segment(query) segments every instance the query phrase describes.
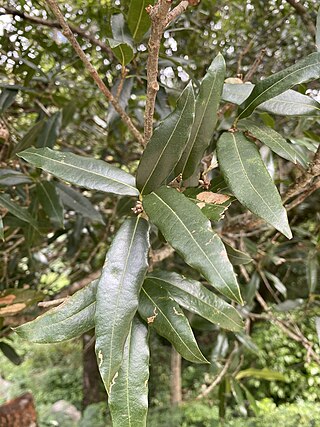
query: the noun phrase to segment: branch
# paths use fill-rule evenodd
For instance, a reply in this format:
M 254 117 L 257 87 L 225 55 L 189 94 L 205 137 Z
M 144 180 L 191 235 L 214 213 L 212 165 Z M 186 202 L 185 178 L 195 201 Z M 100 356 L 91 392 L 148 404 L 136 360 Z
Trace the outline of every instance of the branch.
M 307 9 L 298 1 L 300 0 L 286 0 L 296 11 L 297 13 L 301 18 L 303 22 L 306 26 L 311 35 L 314 36 L 316 35 L 316 29 L 312 19 L 309 14 Z
M 110 102 L 118 113 L 123 121 L 128 127 L 130 131 L 140 144 L 144 143 L 143 137 L 133 123 L 131 119 L 121 107 L 120 105 L 102 80 L 97 71 L 90 61 L 88 59 L 86 55 L 77 41 L 69 25 L 64 18 L 64 17 L 60 10 L 56 0 L 46 0 L 46 1 L 60 24 L 64 35 L 70 42 L 78 56 L 81 60 L 97 85 L 100 90 Z
M 59 22 L 43 19 L 26 14 L 24 12 L 5 6 L 1 6 L 6 12 L 5 14 L 8 14 L 15 16 L 18 16 L 23 19 L 36 24 L 39 25 L 48 27 L 53 28 L 61 29 L 61 26 Z M 77 34 L 81 37 L 90 41 L 94 45 L 100 47 L 103 52 L 107 53 L 110 58 L 113 58 L 113 53 L 110 47 L 108 46 L 100 40 L 96 38 L 93 34 L 88 33 L 88 31 L 82 29 L 72 24 L 68 24 L 73 33 Z M 5 13 L 0 13 L 1 16 L 3 14 Z

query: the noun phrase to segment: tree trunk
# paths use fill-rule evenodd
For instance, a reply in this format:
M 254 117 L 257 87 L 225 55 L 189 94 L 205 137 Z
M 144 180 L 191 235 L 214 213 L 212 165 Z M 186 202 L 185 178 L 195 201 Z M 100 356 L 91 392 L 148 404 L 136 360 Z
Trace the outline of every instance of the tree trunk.
M 89 333 L 83 335 L 83 409 L 85 409 L 88 405 L 102 401 L 106 401 L 106 395 L 103 390 L 102 382 L 99 371 L 96 358 L 94 346 L 95 342 L 93 336 Z
M 179 405 L 182 401 L 181 377 L 181 357 L 179 353 L 172 346 L 171 353 L 171 405 L 174 406 Z

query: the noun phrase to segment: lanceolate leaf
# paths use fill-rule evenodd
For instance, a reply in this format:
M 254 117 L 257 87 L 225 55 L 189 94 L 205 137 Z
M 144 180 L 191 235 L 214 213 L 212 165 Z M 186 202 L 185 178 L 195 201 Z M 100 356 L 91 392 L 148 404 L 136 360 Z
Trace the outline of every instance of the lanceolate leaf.
M 149 227 L 147 221 L 139 217 L 125 221 L 116 235 L 107 254 L 101 277 L 98 284 L 95 323 L 96 321 L 96 353 L 100 371 L 105 387 L 108 393 L 121 365 L 124 346 L 129 332 L 131 323 L 138 306 L 138 298 L 147 268 L 147 258 L 149 247 L 149 241 L 148 237 Z
M 231 190 L 237 199 L 247 208 L 273 226 L 290 239 L 292 236 L 287 217 L 286 212 L 282 204 L 280 196 L 261 158 L 257 147 L 254 143 L 250 141 L 240 132 L 233 133 L 229 132 L 225 132 L 218 141 L 217 148 L 217 154 L 220 167 L 224 175 Z
M 0 114 L 3 114 L 6 110 L 6 109 L 10 107 L 14 101 L 18 93 L 18 90 L 14 89 L 3 89 L 0 96 Z
M 218 235 L 214 233 L 211 227 L 210 222 L 202 213 L 200 209 L 182 194 L 171 188 L 163 187 L 143 198 L 143 203 L 144 209 L 152 222 L 158 227 L 165 238 L 178 253 L 183 257 L 187 264 L 199 271 L 208 281 L 211 284 L 223 294 L 232 299 L 241 303 L 242 301 L 238 284 L 231 264 L 227 256 L 225 248 Z
M 132 322 L 125 346 L 123 356 L 123 360 L 117 376 L 114 380 L 110 392 L 108 400 L 112 417 L 114 427 L 146 427 L 148 403 L 149 354 L 148 335 L 148 329 L 136 315 Z
M 16 352 L 14 348 L 10 345 L 4 342 L 1 342 L 0 340 L 0 350 L 10 361 L 16 365 L 20 365 L 21 364 L 23 360 Z
M 139 313 L 143 319 L 147 321 L 149 326 L 155 328 L 158 334 L 164 337 L 173 344 L 175 348 L 185 359 L 195 363 L 209 363 L 202 354 L 197 344 L 188 320 L 179 306 L 176 302 L 174 302 L 166 290 L 162 288 L 154 287 L 152 283 L 145 283 L 141 291 L 139 303 Z
M 59 111 L 54 114 L 47 120 L 40 133 L 37 139 L 36 145 L 38 148 L 47 147 L 52 148 L 54 145 L 59 135 L 62 121 L 62 115 L 60 111 Z
M 64 216 L 63 207 L 55 186 L 52 182 L 45 181 L 43 182 L 37 182 L 37 189 L 39 200 L 45 211 L 48 216 L 54 225 L 59 227 L 63 227 L 63 222 Z
M 142 193 L 146 194 L 162 185 L 167 177 L 172 173 L 184 150 L 189 136 L 194 117 L 194 91 L 191 83 L 189 83 L 178 100 L 176 108 L 155 130 L 142 156 L 137 172 L 137 186 Z
M 234 331 L 239 331 L 243 326 L 241 318 L 236 309 L 218 297 L 212 292 L 207 289 L 200 283 L 191 279 L 188 279 L 175 273 L 167 272 L 152 272 L 146 278 L 145 283 L 156 288 L 157 286 L 166 290 L 175 301 L 186 309 L 203 317 L 209 321 L 222 327 Z
M 1 194 L 3 195 L 0 195 L 0 206 L 1 206 L 8 210 L 11 214 L 20 219 L 30 224 L 33 228 L 37 230 L 37 223 L 27 210 L 26 208 L 23 208 L 11 200 L 9 195 L 5 194 Z
M 21 151 L 26 149 L 35 144 L 36 141 L 38 136 L 42 130 L 45 125 L 45 121 L 44 120 L 40 120 L 32 127 L 29 130 L 13 149 L 12 156 L 13 156 Z
M 234 248 L 230 245 L 224 241 L 223 242 L 225 247 L 228 255 L 228 257 L 232 265 L 243 265 L 252 262 L 252 259 L 248 254 Z
M 59 306 L 48 311 L 34 320 L 14 329 L 21 337 L 35 343 L 53 343 L 71 339 L 81 335 L 94 327 L 94 321 L 97 279 L 84 288 L 78 291 Z
M 244 120 L 239 123 L 239 128 L 243 129 L 249 132 L 249 136 L 253 136 L 269 147 L 269 148 L 280 156 L 294 163 L 298 162 L 295 150 L 292 147 L 281 135 L 271 128 L 260 123 L 258 124 L 250 120 Z
M 195 109 L 195 117 L 189 140 L 186 148 L 176 168 L 176 175 L 182 172 L 183 179 L 189 178 L 194 172 L 200 163 L 205 150 L 208 146 L 212 137 L 217 121 L 217 112 L 219 105 L 225 77 L 225 62 L 222 55 L 218 53 L 218 56 L 214 59 L 201 83 L 199 93 L 196 100 Z
M 70 209 L 74 210 L 78 214 L 79 214 L 93 222 L 98 222 L 104 225 L 104 221 L 100 213 L 94 207 L 88 199 L 79 192 L 68 186 L 61 183 L 57 183 L 56 185 L 58 193 L 63 204 L 65 206 Z
M 142 39 L 144 35 L 151 25 L 151 21 L 149 16 L 146 11 L 146 7 L 151 4 L 153 4 L 153 0 L 131 0 L 127 19 L 129 28 L 132 36 L 135 41 L 139 43 Z
M 52 150 L 48 148 L 30 148 L 17 155 L 34 166 L 42 169 L 57 177 L 69 182 L 89 189 L 93 189 L 123 195 L 138 195 L 139 193 L 135 186 L 135 181 L 133 176 L 101 160 L 79 156 L 69 152 L 61 152 Z
M 250 116 L 254 110 L 258 106 L 262 103 L 282 93 L 298 84 L 320 78 L 320 52 L 316 52 L 299 61 L 294 65 L 267 78 L 261 81 L 257 84 L 248 98 L 240 107 L 240 113 L 237 119 L 241 119 Z

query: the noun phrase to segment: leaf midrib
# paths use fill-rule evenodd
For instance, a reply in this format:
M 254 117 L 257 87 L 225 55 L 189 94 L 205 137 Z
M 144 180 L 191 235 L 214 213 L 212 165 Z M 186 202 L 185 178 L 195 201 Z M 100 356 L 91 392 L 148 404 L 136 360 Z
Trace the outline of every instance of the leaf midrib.
M 170 321 L 165 314 L 158 305 L 147 292 L 144 288 L 145 287 L 142 287 L 142 291 L 144 292 L 147 297 L 152 303 L 159 311 L 171 328 L 172 330 L 175 334 L 186 349 L 198 360 L 202 362 L 205 361 L 196 355 L 193 352 L 184 341 L 180 336 Z
M 267 88 L 251 101 L 249 105 L 242 111 L 238 117 L 239 120 L 243 115 L 252 105 L 254 103 L 262 96 L 267 92 L 273 88 L 275 86 L 279 84 L 284 80 L 290 77 L 296 73 L 300 72 L 307 69 L 308 68 L 315 66 L 315 65 L 320 63 L 319 61 L 314 63 L 313 63 L 294 71 L 291 73 L 286 75 L 281 79 L 274 83 L 270 86 Z M 251 93 L 250 96 L 252 95 Z
M 166 205 L 168 209 L 169 209 L 182 225 L 188 233 L 190 236 L 192 240 L 204 255 L 207 260 L 212 267 L 233 296 L 234 296 L 236 301 L 238 301 L 238 299 L 234 293 L 230 288 L 226 282 L 222 277 L 219 272 L 208 257 L 206 253 L 204 252 L 202 248 L 194 238 L 192 234 L 183 222 L 172 208 L 162 199 L 155 193 L 153 193 L 162 203 Z M 217 238 L 217 235 L 212 232 L 213 236 L 213 238 Z

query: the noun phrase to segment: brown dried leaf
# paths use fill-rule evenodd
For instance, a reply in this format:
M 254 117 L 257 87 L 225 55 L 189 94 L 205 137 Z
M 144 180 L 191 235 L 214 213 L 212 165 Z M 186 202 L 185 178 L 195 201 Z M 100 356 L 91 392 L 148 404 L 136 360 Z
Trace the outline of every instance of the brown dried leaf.
M 11 294 L 12 295 L 7 295 L 3 297 L 0 298 L 0 305 L 8 305 L 12 304 L 12 303 L 16 298 L 16 296 Z
M 16 304 L 11 305 L 1 308 L 0 311 L 0 316 L 13 316 L 24 309 L 25 307 L 26 309 L 26 304 L 22 303 L 18 303 Z
M 207 192 L 203 192 L 198 194 L 196 197 L 198 200 L 209 204 L 221 204 L 225 202 L 230 199 L 230 196 L 225 195 L 223 194 L 215 193 L 208 191 Z

